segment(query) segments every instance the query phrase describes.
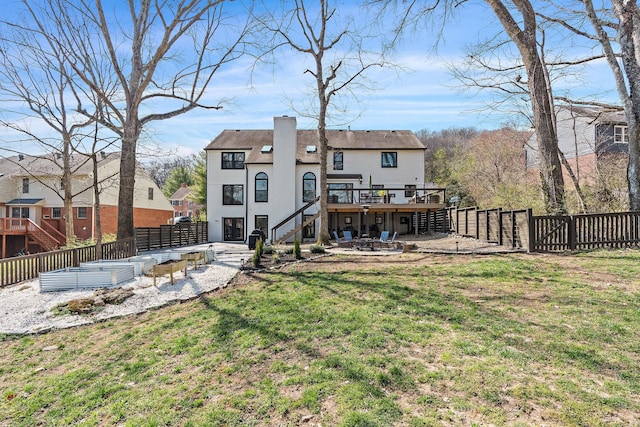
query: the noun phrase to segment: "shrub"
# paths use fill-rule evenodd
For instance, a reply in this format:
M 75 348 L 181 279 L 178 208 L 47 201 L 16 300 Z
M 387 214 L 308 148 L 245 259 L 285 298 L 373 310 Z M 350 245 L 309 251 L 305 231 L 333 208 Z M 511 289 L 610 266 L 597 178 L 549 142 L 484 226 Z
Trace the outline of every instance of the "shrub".
M 276 249 L 274 246 L 270 245 L 265 245 L 263 248 L 263 254 L 266 255 L 271 255 L 276 253 Z
M 275 253 L 272 256 L 273 263 L 276 264 L 280 264 L 281 261 L 280 256 L 279 254 Z
M 316 254 L 320 254 L 325 253 L 325 250 L 324 246 L 317 244 L 315 244 L 310 246 L 310 252 Z
M 294 243 L 294 247 L 293 252 L 296 259 L 301 259 L 302 257 L 300 244 L 300 240 L 297 238 L 295 238 Z
M 262 239 L 258 239 L 256 242 L 256 244 L 254 256 L 258 258 L 258 259 L 262 257 L 264 253 L 264 242 Z
M 286 255 L 293 254 L 293 248 L 284 248 L 286 249 L 282 250 L 282 253 Z
M 257 251 L 251 258 L 252 263 L 253 267 L 259 267 L 261 262 L 261 257 L 257 256 Z

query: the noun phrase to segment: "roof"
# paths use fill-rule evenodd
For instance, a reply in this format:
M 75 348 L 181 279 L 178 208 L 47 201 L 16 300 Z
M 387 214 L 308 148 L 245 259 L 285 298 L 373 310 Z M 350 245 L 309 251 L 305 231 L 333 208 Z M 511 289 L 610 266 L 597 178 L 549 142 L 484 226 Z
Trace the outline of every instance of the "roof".
M 9 175 L 53 176 L 62 174 L 63 166 L 63 160 L 58 153 L 54 154 L 53 153 L 35 156 L 23 154 L 14 156 L 4 157 L 0 157 L 0 174 Z M 92 172 L 93 166 L 90 158 L 86 156 L 78 154 L 72 154 L 70 160 L 71 169 L 73 175 L 87 175 Z M 97 156 L 98 164 L 105 164 L 120 158 L 120 153 L 104 153 Z
M 6 205 L 35 205 L 44 200 L 45 199 L 39 198 L 16 198 L 18 199 L 13 199 L 6 203 Z
M 335 151 L 346 150 L 425 150 L 424 146 L 414 133 L 408 130 L 327 130 L 328 148 Z M 273 145 L 273 130 L 223 130 L 204 150 L 237 150 L 250 151 L 244 162 L 250 164 L 268 164 L 273 163 L 273 151 L 267 152 L 261 152 L 263 146 Z M 319 155 L 317 151 L 309 153 L 307 146 L 318 146 L 318 130 L 297 130 L 297 137 L 296 158 L 299 163 L 319 163 Z
M 559 110 L 563 110 L 576 117 L 585 117 L 593 119 L 593 122 L 600 123 L 618 123 L 622 124 L 626 123 L 626 117 L 623 110 L 612 108 L 595 107 L 573 106 L 563 106 L 558 107 Z
M 173 194 L 169 199 L 172 200 L 184 200 L 192 191 L 186 184 L 182 184 Z

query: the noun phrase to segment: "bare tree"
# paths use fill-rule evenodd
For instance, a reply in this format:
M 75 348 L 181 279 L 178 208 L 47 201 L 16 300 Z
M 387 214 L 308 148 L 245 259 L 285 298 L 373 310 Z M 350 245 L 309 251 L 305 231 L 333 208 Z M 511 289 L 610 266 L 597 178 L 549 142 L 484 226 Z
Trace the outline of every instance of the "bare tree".
M 636 1 L 628 0 L 612 0 L 613 10 L 618 23 L 612 23 L 600 16 L 595 9 L 591 0 L 583 0 L 587 15 L 596 32 L 597 39 L 600 43 L 614 76 L 617 90 L 623 105 L 627 122 L 629 157 L 627 173 L 629 196 L 629 207 L 633 210 L 640 210 L 640 11 Z M 617 32 L 617 36 L 620 47 L 621 66 L 605 27 L 613 27 Z
M 11 118 L 0 120 L 0 125 L 12 130 L 18 136 L 2 149 L 7 152 L 21 154 L 27 146 L 37 145 L 45 153 L 37 158 L 39 166 L 46 169 L 45 177 L 58 168 L 62 177 L 60 181 L 42 179 L 41 171 L 34 167 L 33 163 L 16 162 L 24 171 L 60 196 L 64 205 L 65 233 L 67 242 L 72 242 L 75 238 L 72 208 L 74 197 L 86 188 L 74 189 L 72 175 L 83 166 L 84 162 L 72 161 L 72 157 L 81 142 L 83 129 L 95 121 L 95 117 L 86 117 L 74 113 L 74 107 L 83 95 L 69 77 L 70 66 L 58 45 L 45 37 L 47 29 L 44 22 L 36 21 L 29 26 L 15 22 L 0 21 L 2 36 L 0 40 L 0 88 L 5 114 Z M 14 108 L 19 105 L 27 108 Z
M 337 9 L 330 0 L 321 0 L 317 2 L 306 2 L 302 0 L 295 0 L 293 10 L 287 12 L 283 19 L 261 19 L 264 28 L 272 34 L 274 43 L 270 51 L 274 51 L 286 46 L 301 54 L 305 55 L 313 61 L 313 67 L 303 71 L 314 78 L 316 103 L 314 110 L 304 114 L 317 120 L 319 154 L 320 160 L 320 230 L 317 243 L 325 244 L 329 243 L 327 196 L 327 141 L 326 128 L 330 120 L 332 104 L 343 91 L 357 98 L 354 92 L 355 88 L 372 87 L 367 80 L 367 72 L 373 68 L 389 66 L 382 49 L 375 53 L 367 50 L 364 41 L 368 36 L 368 31 L 356 28 L 353 18 L 344 18 L 341 22 Z
M 151 122 L 169 119 L 197 108 L 222 109 L 219 103 L 210 104 L 205 95 L 216 73 L 225 65 L 243 55 L 243 40 L 249 30 L 249 25 L 245 24 L 230 29 L 225 4 L 222 0 L 199 1 L 195 0 L 171 1 L 127 0 L 126 8 L 120 9 L 112 5 L 104 5 L 101 0 L 50 0 L 38 8 L 23 0 L 23 5 L 33 19 L 50 23 L 52 31 L 44 35 L 62 49 L 76 79 L 92 91 L 105 107 L 105 113 L 99 116 L 100 124 L 118 135 L 121 141 L 120 185 L 118 207 L 118 239 L 132 237 L 134 230 L 133 202 L 138 142 L 144 130 Z M 95 117 L 92 105 L 79 104 L 76 110 L 88 117 Z M 117 89 L 118 97 L 104 91 L 103 84 L 105 76 Z

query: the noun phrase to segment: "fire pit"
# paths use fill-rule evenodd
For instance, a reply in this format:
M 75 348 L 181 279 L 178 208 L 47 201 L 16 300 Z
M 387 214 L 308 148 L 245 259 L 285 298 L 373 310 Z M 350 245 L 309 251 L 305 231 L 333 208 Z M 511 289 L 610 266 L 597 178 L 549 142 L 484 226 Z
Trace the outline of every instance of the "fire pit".
M 169 260 L 158 264 L 153 265 L 153 272 L 154 286 L 156 286 L 156 277 L 159 275 L 170 274 L 171 285 L 175 284 L 174 283 L 174 278 L 173 273 L 184 269 L 184 276 L 187 277 L 187 260 Z

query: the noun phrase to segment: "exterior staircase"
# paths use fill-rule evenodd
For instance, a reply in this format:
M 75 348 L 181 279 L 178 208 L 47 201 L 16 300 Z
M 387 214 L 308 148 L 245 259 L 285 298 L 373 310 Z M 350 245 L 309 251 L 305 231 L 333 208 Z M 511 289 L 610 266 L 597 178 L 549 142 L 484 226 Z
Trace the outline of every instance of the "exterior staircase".
M 320 216 L 320 212 L 318 212 L 306 220 L 301 222 L 301 224 L 290 230 L 283 235 L 275 239 L 276 232 L 279 228 L 293 219 L 298 215 L 303 215 L 304 211 L 319 201 L 320 197 L 318 196 L 313 200 L 304 205 L 271 229 L 271 239 L 272 243 L 276 244 L 280 244 L 284 243 L 287 239 L 294 235 L 312 222 Z
M 28 237 L 32 239 L 35 243 L 39 245 L 44 249 L 48 251 L 54 250 L 58 248 L 61 244 L 61 242 L 31 220 L 27 220 L 26 226 L 27 232 Z
M 320 211 L 309 218 L 301 224 L 295 228 L 289 231 L 282 236 L 274 243 L 279 244 L 280 244 L 284 243 L 287 239 L 291 237 L 297 233 L 317 219 L 320 215 Z

